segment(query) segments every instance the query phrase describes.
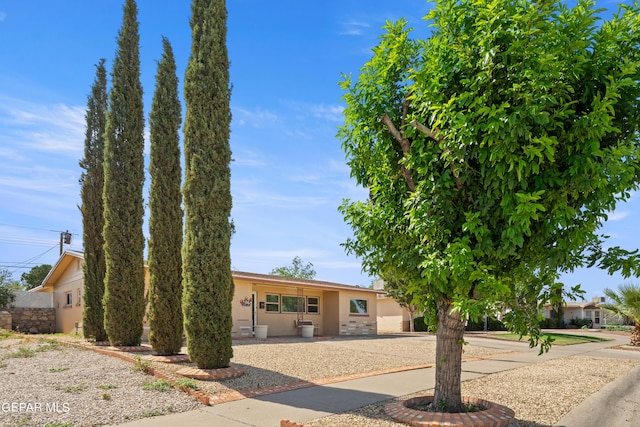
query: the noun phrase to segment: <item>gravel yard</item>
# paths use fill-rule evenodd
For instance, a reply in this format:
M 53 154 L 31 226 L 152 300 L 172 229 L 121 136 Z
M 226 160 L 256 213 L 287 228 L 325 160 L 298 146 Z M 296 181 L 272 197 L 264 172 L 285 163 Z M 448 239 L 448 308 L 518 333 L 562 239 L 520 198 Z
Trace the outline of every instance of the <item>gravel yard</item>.
M 559 420 L 590 395 L 608 383 L 625 374 L 635 366 L 640 365 L 640 361 L 576 356 L 571 356 L 499 373 L 468 381 L 462 382 L 462 395 L 475 396 L 507 406 L 515 411 L 516 419 L 512 422 L 511 427 L 534 427 L 551 426 Z M 385 405 L 394 400 L 390 400 L 365 407 L 346 413 L 305 422 L 305 427 L 349 426 L 354 427 L 397 427 L 406 425 L 394 421 L 385 414 L 383 409 Z M 416 396 L 433 394 L 433 389 L 418 393 L 404 396 L 396 400 L 403 400 Z
M 130 420 L 198 408 L 200 404 L 184 392 L 173 389 L 162 391 L 150 386 L 157 378 L 133 370 L 134 364 L 88 350 L 58 344 L 49 337 L 29 336 L 25 338 L 0 339 L 0 426 L 90 426 L 122 423 Z M 245 375 L 239 378 L 221 381 L 197 381 L 197 385 L 207 394 L 214 394 L 337 377 L 388 369 L 432 364 L 435 357 L 435 342 L 432 337 L 401 337 L 339 338 L 313 341 L 297 340 L 246 340 L 235 342 L 233 364 L 243 367 Z M 480 397 L 508 406 L 516 411 L 517 422 L 513 426 L 542 426 L 551 425 L 592 393 L 640 363 L 628 360 L 572 356 L 499 373 L 463 383 L 463 394 Z M 399 426 L 383 413 L 384 402 L 343 414 L 323 418 L 304 424 L 310 426 Z M 504 352 L 491 346 L 492 340 L 486 340 L 486 345 L 465 345 L 464 359 L 487 357 Z M 154 362 L 153 367 L 175 378 L 171 373 L 185 366 Z

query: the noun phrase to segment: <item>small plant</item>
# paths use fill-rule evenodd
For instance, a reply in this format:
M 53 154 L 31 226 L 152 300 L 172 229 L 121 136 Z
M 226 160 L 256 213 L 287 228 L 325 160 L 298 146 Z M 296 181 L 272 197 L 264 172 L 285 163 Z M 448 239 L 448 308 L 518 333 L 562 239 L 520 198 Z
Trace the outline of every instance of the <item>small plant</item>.
M 19 347 L 17 351 L 14 352 L 7 355 L 6 357 L 11 358 L 24 358 L 33 357 L 35 354 L 35 350 L 24 347 Z
M 145 384 L 143 387 L 144 390 L 165 391 L 166 391 L 170 390 L 172 386 L 170 382 L 166 380 L 162 379 L 164 380 L 160 380 Z
M 62 367 L 58 368 L 49 368 L 49 371 L 50 373 L 61 372 L 69 370 L 71 368 L 65 367 Z
M 200 386 L 198 384 L 194 379 L 190 378 L 182 378 L 176 382 L 177 385 L 182 387 L 186 387 L 195 390 L 200 390 Z
M 49 423 L 44 426 L 45 427 L 73 427 L 73 423 L 71 422 L 64 423 L 58 422 L 54 422 L 56 423 Z
M 0 359 L 0 369 L 3 368 L 7 367 L 8 366 L 7 363 Z
M 114 389 L 118 387 L 117 386 L 110 384 L 103 384 L 96 386 L 96 388 L 106 390 Z
M 142 372 L 146 374 L 150 374 L 151 372 L 151 363 L 150 361 L 142 360 L 141 356 L 137 355 L 136 355 L 134 359 L 135 360 L 133 370 L 137 372 Z
M 12 330 L 0 329 L 0 340 L 2 340 L 16 337 L 16 334 L 11 331 Z
M 108 393 L 102 393 L 102 399 L 105 400 L 111 400 L 111 395 Z
M 152 409 L 154 410 L 147 411 L 143 413 L 143 417 L 151 417 L 164 415 L 163 411 L 162 411 L 158 409 Z
M 69 393 L 77 393 L 86 389 L 86 387 L 87 387 L 85 383 L 81 383 L 77 385 L 66 386 L 62 387 L 58 387 L 57 389 Z

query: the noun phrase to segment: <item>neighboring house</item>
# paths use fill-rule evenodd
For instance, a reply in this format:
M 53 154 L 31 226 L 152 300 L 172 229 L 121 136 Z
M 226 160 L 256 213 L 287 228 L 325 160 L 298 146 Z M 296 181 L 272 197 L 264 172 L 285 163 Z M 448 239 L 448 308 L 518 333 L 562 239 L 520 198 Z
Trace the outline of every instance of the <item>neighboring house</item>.
M 377 304 L 377 317 L 378 333 L 388 333 L 409 332 L 410 328 L 411 314 L 408 309 L 403 307 L 393 298 L 388 295 L 384 290 L 384 281 L 380 279 L 373 281 L 373 289 L 381 291 L 378 295 Z
M 232 271 L 235 288 L 232 304 L 233 327 L 232 336 L 236 338 L 253 336 L 254 325 L 268 325 L 268 336 L 294 336 L 300 333 L 300 324 L 313 323 L 316 335 L 364 335 L 377 333 L 377 296 L 382 291 L 335 283 Z M 76 332 L 76 322 L 80 327 L 82 322 L 83 264 L 83 253 L 75 251 L 65 251 L 40 286 L 31 291 L 53 293 L 53 305 L 56 310 L 56 332 L 72 333 Z M 148 286 L 148 270 L 145 265 L 145 282 Z
M 394 299 L 390 297 L 386 294 L 379 294 L 377 302 L 377 317 L 378 333 L 387 333 L 410 332 L 410 327 L 411 313 L 407 309 L 403 307 Z
M 596 297 L 590 302 L 565 302 L 563 310 L 563 325 L 570 325 L 572 319 L 587 319 L 591 321 L 591 327 L 597 329 L 606 323 L 607 311 L 599 307 L 599 303 L 604 302 L 604 298 L 600 297 Z M 544 305 L 544 316 L 551 319 L 553 307 L 550 304 Z

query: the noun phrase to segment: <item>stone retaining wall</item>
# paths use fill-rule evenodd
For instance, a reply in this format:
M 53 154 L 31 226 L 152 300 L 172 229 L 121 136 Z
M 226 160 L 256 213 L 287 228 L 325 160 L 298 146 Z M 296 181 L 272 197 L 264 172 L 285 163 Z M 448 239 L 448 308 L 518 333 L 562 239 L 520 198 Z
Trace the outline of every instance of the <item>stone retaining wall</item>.
M 19 332 L 36 334 L 41 333 L 55 333 L 56 317 L 55 308 L 30 308 L 14 307 L 8 309 L 8 310 L 12 317 L 12 322 L 11 329 Z

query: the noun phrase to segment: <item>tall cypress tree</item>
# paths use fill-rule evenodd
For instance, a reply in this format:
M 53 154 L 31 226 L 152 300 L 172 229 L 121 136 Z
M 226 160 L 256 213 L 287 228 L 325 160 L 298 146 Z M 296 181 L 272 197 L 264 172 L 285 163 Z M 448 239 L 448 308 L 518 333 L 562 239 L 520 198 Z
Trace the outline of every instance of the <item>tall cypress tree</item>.
M 104 224 L 103 199 L 104 171 L 103 172 L 104 138 L 108 105 L 105 60 L 101 59 L 96 66 L 96 75 L 87 104 L 84 158 L 79 162 L 80 166 L 84 171 L 79 180 L 81 187 L 81 210 L 83 221 L 84 261 L 83 270 L 84 280 L 83 333 L 85 338 L 100 341 L 106 341 L 107 337 L 104 327 L 104 312 L 102 303 L 104 292 L 105 265 L 103 232 Z
M 234 287 L 231 273 L 230 252 L 231 224 L 229 220 L 231 208 L 230 177 L 229 165 L 231 157 L 229 142 L 231 117 L 230 106 L 229 64 L 226 43 L 226 28 L 227 12 L 224 0 L 194 0 L 192 4 L 192 48 L 185 79 L 186 118 L 184 127 L 186 180 L 183 191 L 186 215 L 186 228 L 183 271 L 184 288 L 183 305 L 189 357 L 202 369 L 227 367 L 233 354 L 231 335 L 231 303 Z
M 142 89 L 140 81 L 139 40 L 136 4 L 134 0 L 125 0 L 123 24 L 119 32 L 118 46 L 112 71 L 112 85 L 106 131 L 104 164 L 105 178 L 103 198 L 104 202 L 105 224 L 104 230 L 106 265 L 104 305 L 105 313 L 105 327 L 111 345 L 139 345 L 142 333 L 145 307 L 144 298 L 144 238 L 142 229 L 144 212 L 143 203 L 144 161 L 143 157 L 144 141 L 143 133 L 144 127 Z
M 158 65 L 155 89 L 150 117 L 150 166 L 151 184 L 149 204 L 150 212 L 149 233 L 150 231 L 148 264 L 150 273 L 149 296 L 149 315 L 150 331 L 149 340 L 157 354 L 177 354 L 182 346 L 182 263 L 181 252 L 183 233 L 183 218 L 181 190 L 180 142 L 179 131 L 181 123 L 181 107 L 178 95 L 178 81 L 172 47 L 168 40 L 163 37 L 163 55 Z

